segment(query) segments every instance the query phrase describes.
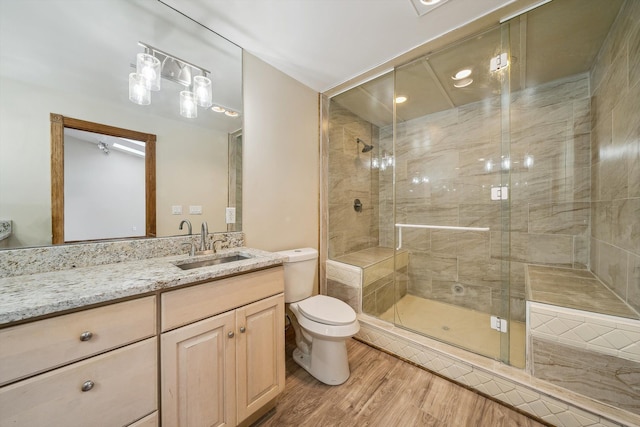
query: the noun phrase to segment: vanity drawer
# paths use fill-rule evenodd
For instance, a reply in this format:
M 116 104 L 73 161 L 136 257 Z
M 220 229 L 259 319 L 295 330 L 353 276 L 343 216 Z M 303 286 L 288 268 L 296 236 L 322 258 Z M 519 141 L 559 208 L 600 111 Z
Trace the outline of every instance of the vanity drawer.
M 0 385 L 35 374 L 111 349 L 155 335 L 156 331 L 155 296 L 142 298 L 78 312 L 15 326 L 0 330 Z
M 157 427 L 159 424 L 159 420 L 158 411 L 155 412 L 129 425 L 128 427 Z
M 282 292 L 284 291 L 284 270 L 282 266 L 271 268 L 224 279 L 218 280 L 178 290 L 166 292 L 161 295 L 161 324 L 162 332 L 218 314 Z
M 0 427 L 11 426 L 102 426 L 123 426 L 157 410 L 157 338 L 154 337 L 131 345 L 0 388 Z M 87 391 L 81 390 L 90 380 L 94 385 Z

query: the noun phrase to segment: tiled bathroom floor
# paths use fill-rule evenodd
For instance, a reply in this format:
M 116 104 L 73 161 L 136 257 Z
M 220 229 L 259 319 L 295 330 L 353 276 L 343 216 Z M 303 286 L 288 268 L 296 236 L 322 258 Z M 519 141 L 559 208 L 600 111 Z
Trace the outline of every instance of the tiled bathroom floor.
M 394 322 L 394 315 L 397 309 L 397 321 L 398 325 L 426 335 L 492 358 L 500 358 L 500 332 L 490 328 L 490 314 L 410 295 L 406 295 L 394 306 L 382 314 L 380 318 L 385 321 Z M 513 367 L 525 368 L 525 339 L 526 331 L 524 322 L 510 321 L 509 325 L 510 331 L 510 362 Z

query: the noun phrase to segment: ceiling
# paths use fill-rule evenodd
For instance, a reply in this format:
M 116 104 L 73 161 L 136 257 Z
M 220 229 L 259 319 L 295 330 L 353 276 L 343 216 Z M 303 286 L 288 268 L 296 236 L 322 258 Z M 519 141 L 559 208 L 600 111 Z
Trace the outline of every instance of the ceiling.
M 397 105 L 397 121 L 404 121 L 490 98 L 500 94 L 502 89 L 501 73 L 489 72 L 489 60 L 504 51 L 510 51 L 510 91 L 514 92 L 570 76 L 586 72 L 590 70 L 624 0 L 555 0 L 510 21 L 506 39 L 498 25 L 475 36 L 431 53 L 417 60 L 397 68 L 395 74 L 390 73 L 364 83 L 333 98 L 338 103 L 360 117 L 380 127 L 393 124 L 393 94 L 408 96 L 407 102 Z M 468 87 L 457 88 L 452 76 L 461 69 L 471 69 L 473 81 Z
M 411 0 L 188 0 L 160 0 L 189 16 L 240 46 L 247 51 L 318 92 L 324 92 L 425 43 L 515 1 L 511 0 L 448 0 L 428 13 L 419 16 Z

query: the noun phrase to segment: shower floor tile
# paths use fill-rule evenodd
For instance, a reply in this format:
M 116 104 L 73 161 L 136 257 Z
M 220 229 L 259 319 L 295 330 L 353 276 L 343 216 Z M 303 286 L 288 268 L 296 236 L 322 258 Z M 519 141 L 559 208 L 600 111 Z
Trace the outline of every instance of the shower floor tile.
M 395 324 L 410 329 L 428 336 L 466 349 L 485 356 L 498 359 L 500 355 L 500 332 L 490 328 L 490 314 L 477 311 L 411 295 L 407 295 L 402 298 L 392 307 L 380 316 L 382 320 L 393 322 L 396 315 Z M 510 349 L 511 365 L 520 368 L 525 368 L 525 339 L 526 331 L 524 322 L 511 321 L 509 325 L 510 329 Z

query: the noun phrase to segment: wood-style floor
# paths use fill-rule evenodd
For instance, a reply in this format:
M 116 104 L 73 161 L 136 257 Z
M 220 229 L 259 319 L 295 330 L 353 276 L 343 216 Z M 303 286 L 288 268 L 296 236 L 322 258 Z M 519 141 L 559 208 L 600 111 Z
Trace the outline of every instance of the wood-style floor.
M 255 423 L 253 427 L 284 426 L 362 426 L 407 427 L 411 426 L 456 427 L 472 426 L 509 427 L 519 426 L 536 427 L 544 425 L 500 404 L 415 366 L 353 339 L 348 340 L 347 345 L 351 371 L 351 377 L 341 386 L 329 386 L 319 382 L 294 362 L 291 356 L 295 344 L 291 328 L 288 329 L 286 340 L 286 386 L 276 408 Z

